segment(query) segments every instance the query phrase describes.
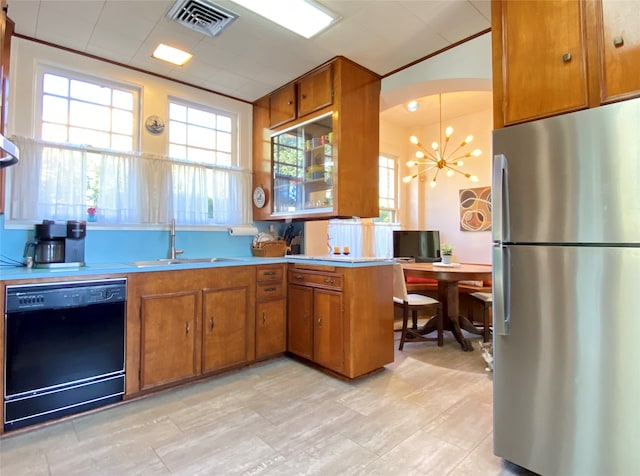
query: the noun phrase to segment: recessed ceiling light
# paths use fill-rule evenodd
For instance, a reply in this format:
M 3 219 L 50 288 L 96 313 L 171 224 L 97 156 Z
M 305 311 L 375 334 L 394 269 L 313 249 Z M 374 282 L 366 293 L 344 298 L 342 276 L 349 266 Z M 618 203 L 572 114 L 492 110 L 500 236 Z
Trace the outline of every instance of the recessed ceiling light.
M 414 112 L 418 110 L 419 106 L 419 104 L 417 100 L 411 100 L 406 106 L 406 110 L 409 112 Z
M 176 48 L 174 48 L 164 44 L 159 44 L 155 51 L 153 53 L 153 57 L 161 60 L 166 61 L 179 66 L 183 65 L 192 58 L 191 54 Z
M 332 24 L 338 19 L 328 12 L 328 11 L 309 0 L 279 0 L 275 1 L 255 0 L 231 0 L 234 2 L 292 31 L 308 39 L 312 37 Z

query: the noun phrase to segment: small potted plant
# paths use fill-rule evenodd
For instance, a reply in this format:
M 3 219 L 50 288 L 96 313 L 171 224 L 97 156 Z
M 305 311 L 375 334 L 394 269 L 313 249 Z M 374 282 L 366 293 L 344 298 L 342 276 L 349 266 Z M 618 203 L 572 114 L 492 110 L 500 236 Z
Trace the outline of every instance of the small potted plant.
M 447 244 L 443 244 L 441 247 L 441 251 L 442 263 L 445 264 L 451 264 L 452 260 L 453 248 L 451 245 Z
M 88 221 L 91 222 L 96 222 L 97 220 L 97 211 L 95 207 L 90 207 L 87 209 L 87 213 Z

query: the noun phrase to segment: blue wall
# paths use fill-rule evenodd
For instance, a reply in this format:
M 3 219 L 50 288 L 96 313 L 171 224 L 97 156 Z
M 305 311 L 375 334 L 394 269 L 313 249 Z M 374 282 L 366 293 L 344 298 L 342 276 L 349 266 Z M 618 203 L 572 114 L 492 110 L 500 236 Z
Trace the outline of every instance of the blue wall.
M 149 231 L 135 230 L 122 230 L 92 229 L 90 222 L 87 226 L 87 234 L 85 244 L 85 262 L 90 263 L 112 263 L 163 258 L 169 257 L 170 229 Z M 194 231 L 182 230 L 178 227 L 176 234 L 176 248 L 185 250 L 181 257 L 244 257 L 251 256 L 250 246 L 253 236 L 231 236 L 225 231 Z M 4 215 L 0 215 L 0 263 L 6 264 L 5 261 L 16 260 L 22 262 L 25 243 L 33 239 L 34 229 L 4 229 Z M 270 226 L 267 222 L 254 223 L 260 231 L 267 231 Z M 284 223 L 274 223 L 275 229 L 279 235 L 284 231 Z M 301 230 L 303 224 L 295 224 Z

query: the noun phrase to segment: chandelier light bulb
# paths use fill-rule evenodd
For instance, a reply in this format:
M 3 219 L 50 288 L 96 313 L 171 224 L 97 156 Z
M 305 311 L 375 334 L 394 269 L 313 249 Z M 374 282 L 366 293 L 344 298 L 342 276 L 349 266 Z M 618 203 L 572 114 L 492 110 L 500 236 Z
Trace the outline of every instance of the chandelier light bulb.
M 457 173 L 464 176 L 472 181 L 477 182 L 479 178 L 456 168 L 461 167 L 465 164 L 461 159 L 468 157 L 478 157 L 482 153 L 480 149 L 476 149 L 470 152 L 464 152 L 460 150 L 473 140 L 473 135 L 468 135 L 465 140 L 461 142 L 459 146 L 452 150 L 448 149 L 449 141 L 454 131 L 453 126 L 447 126 L 445 130 L 445 137 L 442 137 L 442 106 L 440 97 L 440 129 L 439 140 L 432 142 L 431 147 L 432 151 L 426 149 L 416 136 L 412 135 L 409 139 L 412 144 L 416 145 L 418 150 L 415 152 L 416 160 L 407 162 L 407 167 L 422 167 L 415 174 L 404 177 L 402 182 L 407 183 L 419 176 L 433 170 L 434 174 L 430 184 L 431 187 L 435 187 L 437 178 L 439 171 L 445 169 L 447 177 L 452 177 Z

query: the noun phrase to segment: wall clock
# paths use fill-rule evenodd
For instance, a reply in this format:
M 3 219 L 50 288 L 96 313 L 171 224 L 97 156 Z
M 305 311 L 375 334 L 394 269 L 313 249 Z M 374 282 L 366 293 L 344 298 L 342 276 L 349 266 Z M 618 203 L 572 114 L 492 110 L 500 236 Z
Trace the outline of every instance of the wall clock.
M 254 205 L 258 208 L 261 208 L 265 206 L 266 202 L 266 195 L 264 190 L 262 186 L 258 186 L 254 189 L 253 196 L 253 201 Z
M 163 132 L 165 125 L 163 119 L 156 115 L 152 115 L 147 118 L 145 122 L 145 126 L 148 131 L 153 134 L 159 134 Z

